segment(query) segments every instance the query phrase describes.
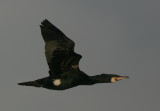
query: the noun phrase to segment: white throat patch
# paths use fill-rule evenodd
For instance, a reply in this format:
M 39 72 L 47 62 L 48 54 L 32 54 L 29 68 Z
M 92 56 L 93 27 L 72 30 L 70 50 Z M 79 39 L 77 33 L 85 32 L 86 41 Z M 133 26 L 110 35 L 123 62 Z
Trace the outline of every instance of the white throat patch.
M 111 79 L 111 83 L 112 83 L 116 82 L 115 77 L 112 77 Z
M 61 80 L 59 79 L 55 79 L 54 81 L 53 79 L 53 83 L 55 86 L 59 86 L 61 84 Z

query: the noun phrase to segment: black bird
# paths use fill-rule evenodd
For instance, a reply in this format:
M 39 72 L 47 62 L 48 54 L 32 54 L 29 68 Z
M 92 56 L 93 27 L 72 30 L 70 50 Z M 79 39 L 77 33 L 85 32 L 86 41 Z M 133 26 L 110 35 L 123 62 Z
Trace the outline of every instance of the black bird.
M 74 52 L 74 49 L 75 43 L 70 39 L 62 32 L 46 19 L 40 24 L 41 32 L 42 36 L 45 42 L 45 52 L 46 58 L 49 68 L 49 76 L 47 77 L 32 81 L 20 83 L 17 84 L 19 85 L 30 86 L 47 88 L 48 89 L 59 90 L 63 90 L 74 87 L 80 85 L 92 85 L 98 83 L 112 83 L 117 81 L 120 80 L 130 78 L 127 76 L 121 76 L 114 74 L 103 74 L 92 76 L 90 76 L 86 74 L 79 69 L 79 62 L 82 57 L 81 55 Z

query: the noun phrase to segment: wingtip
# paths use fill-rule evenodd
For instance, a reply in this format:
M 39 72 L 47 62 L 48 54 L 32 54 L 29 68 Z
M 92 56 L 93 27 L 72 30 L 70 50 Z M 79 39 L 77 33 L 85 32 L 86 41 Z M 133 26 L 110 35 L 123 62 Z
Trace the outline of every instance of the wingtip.
M 44 21 L 48 21 L 49 20 L 45 18 Z
M 43 19 L 41 23 L 48 22 L 50 21 L 48 19 L 44 19 L 44 21 Z
M 43 21 L 42 19 L 41 26 L 40 27 L 53 25 L 48 19 L 44 19 Z

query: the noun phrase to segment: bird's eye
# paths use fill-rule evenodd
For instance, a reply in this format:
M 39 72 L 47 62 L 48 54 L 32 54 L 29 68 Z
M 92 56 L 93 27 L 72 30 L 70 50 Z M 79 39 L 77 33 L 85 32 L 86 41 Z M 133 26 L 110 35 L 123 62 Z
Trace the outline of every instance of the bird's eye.
M 114 77 L 115 80 L 118 80 L 118 77 Z

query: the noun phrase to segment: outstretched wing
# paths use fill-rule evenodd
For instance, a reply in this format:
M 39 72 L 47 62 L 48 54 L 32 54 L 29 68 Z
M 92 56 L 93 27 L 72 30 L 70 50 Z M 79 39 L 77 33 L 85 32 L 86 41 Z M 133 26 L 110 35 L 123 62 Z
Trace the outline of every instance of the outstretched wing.
M 65 71 L 70 70 L 71 67 L 75 65 L 75 66 L 78 65 L 80 58 L 81 60 L 81 55 L 75 53 L 74 50 L 75 43 L 70 39 L 62 32 L 47 20 L 46 19 L 42 22 L 41 23 L 40 27 L 41 29 L 41 33 L 43 38 L 45 42 L 45 53 L 47 62 L 49 66 L 50 70 L 49 72 L 50 76 L 59 76 Z

